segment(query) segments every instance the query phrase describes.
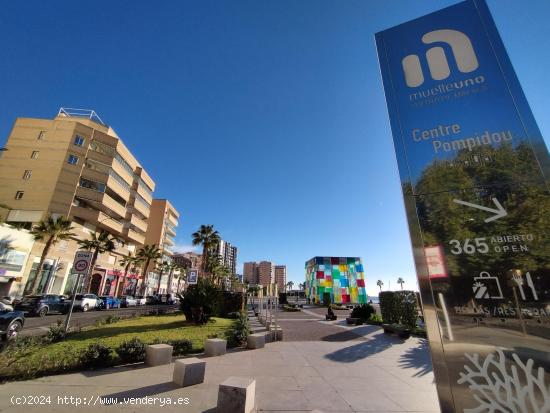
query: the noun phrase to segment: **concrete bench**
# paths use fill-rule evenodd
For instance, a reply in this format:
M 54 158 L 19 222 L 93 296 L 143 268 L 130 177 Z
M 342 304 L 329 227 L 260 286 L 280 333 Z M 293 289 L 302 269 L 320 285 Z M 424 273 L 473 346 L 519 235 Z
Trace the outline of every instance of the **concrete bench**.
M 273 342 L 273 332 L 265 331 L 267 332 L 264 332 L 265 343 L 269 343 Z
M 259 333 L 255 333 L 257 334 L 251 334 L 247 336 L 247 348 L 252 349 L 256 349 L 263 348 L 265 345 L 265 334 Z
M 214 339 L 207 339 L 205 342 L 205 355 L 210 357 L 211 356 L 215 356 L 222 355 L 226 353 L 227 344 L 227 340 L 221 339 L 216 338 Z
M 180 387 L 184 387 L 205 382 L 204 381 L 206 362 L 194 357 L 192 358 L 180 359 L 175 362 L 173 374 L 173 382 Z
M 283 339 L 283 330 L 282 328 L 278 326 L 277 329 L 273 330 L 275 331 L 275 337 L 277 341 L 282 341 Z
M 146 345 L 146 353 L 145 364 L 149 366 L 155 366 L 167 364 L 171 363 L 172 359 L 173 347 L 169 345 L 165 344 L 156 344 L 152 345 Z
M 219 385 L 217 407 L 217 411 L 220 413 L 249 413 L 254 409 L 255 401 L 255 387 L 256 383 L 255 379 L 235 377 L 230 377 Z

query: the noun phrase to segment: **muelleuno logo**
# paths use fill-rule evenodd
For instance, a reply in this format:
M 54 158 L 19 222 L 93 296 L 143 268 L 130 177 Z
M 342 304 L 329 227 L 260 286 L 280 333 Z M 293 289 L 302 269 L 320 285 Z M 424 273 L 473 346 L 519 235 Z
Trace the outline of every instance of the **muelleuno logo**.
M 473 71 L 480 67 L 470 39 L 463 33 L 457 30 L 445 29 L 428 32 L 422 38 L 423 44 L 444 43 L 449 44 L 457 66 L 460 72 L 468 73 Z M 434 46 L 426 51 L 426 58 L 431 77 L 435 80 L 442 80 L 448 78 L 450 74 L 450 69 L 448 60 L 443 47 L 439 46 Z M 411 54 L 402 59 L 402 65 L 407 86 L 411 88 L 421 86 L 424 82 L 424 76 L 418 55 Z

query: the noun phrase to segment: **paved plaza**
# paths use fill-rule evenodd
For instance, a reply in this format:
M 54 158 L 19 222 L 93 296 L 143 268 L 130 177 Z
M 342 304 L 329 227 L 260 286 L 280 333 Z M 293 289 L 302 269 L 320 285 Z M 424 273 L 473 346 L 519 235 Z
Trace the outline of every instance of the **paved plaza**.
M 256 350 L 236 350 L 219 357 L 206 358 L 206 374 L 204 383 L 185 388 L 177 388 L 171 383 L 174 364 L 155 367 L 132 366 L 46 377 L 30 381 L 10 383 L 0 386 L 0 412 L 73 412 L 75 405 L 58 405 L 57 396 L 72 396 L 84 398 L 93 406 L 80 405 L 77 409 L 101 412 L 120 410 L 124 411 L 193 412 L 215 412 L 218 385 L 231 376 L 256 378 L 256 411 L 309 411 L 317 409 L 327 412 L 438 412 L 439 408 L 426 340 L 414 338 L 405 341 L 384 334 L 380 328 L 373 326 L 348 327 L 340 320 L 329 323 L 321 320 L 314 310 L 297 313 L 277 313 L 284 331 L 285 341 L 267 344 L 265 348 Z M 52 405 L 19 407 L 11 405 L 10 398 L 19 395 L 51 395 Z M 119 402 L 129 398 L 141 398 L 148 396 L 158 398 L 155 405 L 132 404 L 102 405 L 98 396 L 112 404 L 115 397 Z M 168 399 L 189 398 L 189 405 L 160 405 Z

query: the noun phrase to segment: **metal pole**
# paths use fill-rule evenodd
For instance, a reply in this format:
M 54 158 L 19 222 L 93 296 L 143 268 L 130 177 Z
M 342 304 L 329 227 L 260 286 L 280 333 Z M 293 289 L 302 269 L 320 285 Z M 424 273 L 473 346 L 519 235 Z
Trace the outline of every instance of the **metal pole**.
M 66 318 L 64 330 L 65 334 L 67 334 L 73 309 L 76 296 L 76 294 L 81 277 L 81 273 L 77 274 L 77 278 L 75 284 L 73 288 L 71 304 Z M 88 273 L 91 272 L 89 268 Z
M 277 335 L 278 327 L 277 320 L 277 316 L 278 302 L 278 297 L 275 297 L 274 300 L 277 300 L 276 302 L 275 309 L 275 341 L 277 341 Z

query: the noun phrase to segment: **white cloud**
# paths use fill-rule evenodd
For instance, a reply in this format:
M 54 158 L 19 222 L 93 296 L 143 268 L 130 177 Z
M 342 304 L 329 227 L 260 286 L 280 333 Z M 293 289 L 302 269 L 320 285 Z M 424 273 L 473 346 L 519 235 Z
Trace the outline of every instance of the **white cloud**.
M 172 250 L 176 253 L 195 252 L 200 252 L 200 246 L 194 246 L 190 244 L 182 243 L 177 243 L 173 246 Z

